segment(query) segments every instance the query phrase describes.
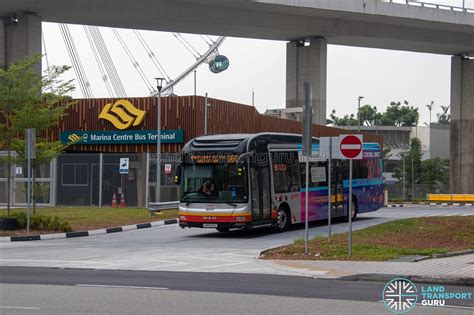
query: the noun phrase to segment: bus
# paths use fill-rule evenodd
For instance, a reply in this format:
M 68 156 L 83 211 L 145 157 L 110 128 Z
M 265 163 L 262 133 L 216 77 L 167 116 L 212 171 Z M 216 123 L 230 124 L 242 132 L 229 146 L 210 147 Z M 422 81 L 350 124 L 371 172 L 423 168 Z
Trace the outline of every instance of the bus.
M 226 232 L 234 228 L 249 228 L 268 226 L 277 232 L 286 231 L 290 225 L 305 222 L 305 164 L 302 158 L 301 149 L 302 135 L 279 133 L 260 133 L 256 134 L 225 134 L 201 136 L 190 141 L 183 147 L 182 160 L 175 177 L 175 182 L 180 185 L 179 222 L 180 227 L 216 228 L 219 232 Z M 318 159 L 319 145 L 319 138 L 313 138 L 313 152 L 310 164 L 309 185 L 309 221 L 328 219 L 328 173 L 331 172 L 331 217 L 348 220 L 348 193 L 349 189 L 348 162 L 341 160 L 332 160 L 330 171 L 326 160 Z M 374 211 L 383 206 L 383 186 L 381 148 L 378 143 L 363 143 L 363 160 L 353 160 L 353 210 L 351 215 L 354 219 L 357 214 Z

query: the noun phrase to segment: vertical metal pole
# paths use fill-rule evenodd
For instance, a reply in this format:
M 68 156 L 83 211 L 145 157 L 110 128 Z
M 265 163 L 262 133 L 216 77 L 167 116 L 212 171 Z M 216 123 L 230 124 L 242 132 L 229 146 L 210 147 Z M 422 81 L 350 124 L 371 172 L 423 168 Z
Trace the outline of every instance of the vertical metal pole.
M 360 111 L 360 102 L 361 100 L 359 96 L 358 101 L 358 113 L 357 111 L 358 115 L 358 131 L 360 131 L 361 122 Z
M 103 191 L 103 153 L 100 153 L 99 160 L 99 208 L 103 207 L 102 206 L 103 196 L 102 197 Z
M 302 155 L 306 160 L 306 175 L 305 208 L 305 255 L 309 254 L 308 253 L 309 221 L 309 160 L 312 153 L 312 110 L 311 103 L 312 105 L 311 97 L 312 99 L 311 90 L 312 90 L 311 83 L 305 81 L 303 85 L 304 104 L 303 127 Z
M 205 96 L 205 101 L 204 108 L 205 106 L 204 113 L 204 135 L 207 135 L 208 125 L 208 94 L 206 91 Z
M 252 89 L 252 106 L 254 107 L 255 106 L 254 99 L 254 89 Z
M 402 193 L 403 199 L 404 202 L 406 198 L 406 178 L 405 161 L 405 155 L 402 157 L 403 161 L 403 187 L 402 185 L 403 191 Z
M 414 166 L 413 151 L 411 155 L 412 157 L 412 162 L 411 160 L 412 164 L 412 203 L 414 200 L 415 194 L 414 177 Z
M 328 170 L 328 242 L 331 242 L 331 196 L 332 176 L 332 170 L 331 166 L 332 154 L 332 137 L 329 137 L 329 149 Z
M 349 162 L 349 205 L 348 209 L 349 225 L 349 241 L 348 256 L 351 257 L 352 255 L 352 172 L 353 166 L 352 159 L 350 159 Z
M 31 133 L 30 129 L 27 129 L 27 142 L 26 146 L 27 150 L 27 171 L 28 175 L 27 190 L 27 233 L 29 233 L 30 227 L 30 218 L 31 198 L 31 141 L 32 141 L 31 137 Z
M 145 189 L 145 205 L 147 209 L 149 206 L 149 185 L 150 159 L 150 154 L 148 151 L 146 154 L 146 167 L 145 182 L 146 180 Z
M 305 165 L 306 171 L 306 177 L 305 181 L 306 185 L 305 190 L 305 255 L 308 255 L 308 249 L 309 229 L 309 161 L 310 155 L 306 155 L 306 167 Z
M 197 94 L 197 71 L 195 68 L 194 73 L 194 96 L 198 95 Z
M 160 202 L 161 198 L 161 144 L 161 89 L 158 94 L 157 115 L 157 150 L 156 163 L 157 167 L 156 174 L 157 175 L 156 182 L 156 202 Z

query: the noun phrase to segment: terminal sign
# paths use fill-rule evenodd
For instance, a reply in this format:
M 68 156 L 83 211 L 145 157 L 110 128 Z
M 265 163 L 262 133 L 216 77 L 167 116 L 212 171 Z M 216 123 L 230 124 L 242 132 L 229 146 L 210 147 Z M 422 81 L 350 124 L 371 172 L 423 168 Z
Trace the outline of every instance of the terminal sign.
M 128 130 L 126 131 L 67 131 L 61 132 L 60 137 L 61 143 L 66 144 L 88 145 L 103 144 L 156 144 L 157 140 L 157 130 Z M 178 130 L 161 130 L 161 143 L 165 144 L 168 143 L 184 143 L 184 131 L 180 129 Z

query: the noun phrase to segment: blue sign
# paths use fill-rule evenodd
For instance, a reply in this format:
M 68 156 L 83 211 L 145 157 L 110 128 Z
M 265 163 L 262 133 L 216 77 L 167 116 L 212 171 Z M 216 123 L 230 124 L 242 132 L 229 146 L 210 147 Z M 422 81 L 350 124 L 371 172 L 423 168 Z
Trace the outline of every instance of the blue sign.
M 64 131 L 60 133 L 60 139 L 61 143 L 66 144 L 91 145 L 102 144 L 156 144 L 157 140 L 157 130 L 127 130 L 125 131 Z M 184 131 L 180 129 L 178 130 L 161 130 L 161 143 L 165 144 L 168 143 L 184 143 Z

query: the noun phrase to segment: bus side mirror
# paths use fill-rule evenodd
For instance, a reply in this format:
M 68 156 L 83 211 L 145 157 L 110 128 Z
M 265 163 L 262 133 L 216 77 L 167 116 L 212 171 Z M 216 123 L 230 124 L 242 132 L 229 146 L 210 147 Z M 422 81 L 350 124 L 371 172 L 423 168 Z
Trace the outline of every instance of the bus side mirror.
M 178 165 L 176 169 L 176 170 L 174 178 L 174 183 L 177 185 L 179 185 L 181 181 L 181 165 Z

